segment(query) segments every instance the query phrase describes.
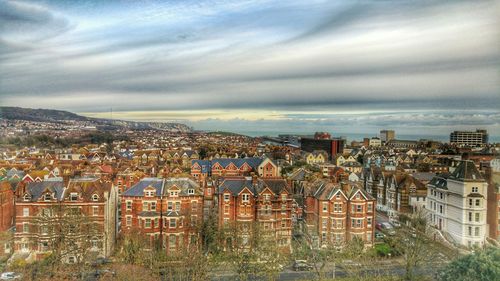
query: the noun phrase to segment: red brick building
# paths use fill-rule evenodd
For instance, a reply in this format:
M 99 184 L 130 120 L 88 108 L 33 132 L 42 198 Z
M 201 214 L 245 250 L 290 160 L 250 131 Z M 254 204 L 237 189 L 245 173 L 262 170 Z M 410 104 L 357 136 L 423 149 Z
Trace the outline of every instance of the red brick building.
M 310 233 L 314 239 L 312 242 L 318 246 L 331 244 L 341 246 L 356 237 L 364 241 L 366 246 L 372 246 L 374 240 L 375 218 L 375 210 L 376 200 L 367 192 L 353 183 L 333 183 L 322 181 L 318 181 L 306 197 L 305 210 L 306 223 Z
M 175 251 L 187 245 L 188 247 L 199 244 L 199 231 L 203 218 L 203 192 L 199 184 L 188 178 L 144 178 L 122 194 L 121 205 L 122 225 L 121 229 L 124 236 L 136 231 L 145 236 L 151 244 L 155 241 L 161 241 L 162 245 L 168 251 Z
M 280 177 L 280 168 L 270 158 L 255 158 L 221 158 L 210 160 L 193 160 L 191 167 L 191 174 L 193 177 L 201 179 L 212 176 L 248 176 L 252 173 L 259 175 L 261 177 Z
M 63 247 L 68 246 L 64 251 L 68 253 L 63 257 L 63 261 L 70 263 L 81 261 L 82 253 L 89 251 L 98 256 L 109 256 L 113 251 L 116 239 L 117 190 L 111 183 L 95 178 L 81 178 L 71 180 L 65 188 L 62 180 L 58 179 L 39 182 L 33 182 L 21 187 L 24 190 L 19 190 L 20 197 L 16 198 L 16 231 L 14 236 L 15 252 L 28 259 L 35 260 L 45 256 L 54 250 L 55 245 L 62 240 L 66 241 Z M 81 247 L 72 252 L 69 247 Z
M 14 198 L 13 191 L 11 185 L 8 181 L 2 181 L 0 184 L 0 233 L 9 230 L 14 224 Z
M 289 251 L 291 246 L 291 238 L 293 223 L 292 218 L 294 203 L 292 197 L 291 190 L 286 180 L 278 178 L 235 177 L 231 178 L 224 178 L 218 186 L 217 194 L 218 202 L 219 226 L 223 227 L 232 223 L 249 224 L 256 222 L 260 225 L 262 229 L 274 232 L 275 237 L 279 246 L 285 250 Z

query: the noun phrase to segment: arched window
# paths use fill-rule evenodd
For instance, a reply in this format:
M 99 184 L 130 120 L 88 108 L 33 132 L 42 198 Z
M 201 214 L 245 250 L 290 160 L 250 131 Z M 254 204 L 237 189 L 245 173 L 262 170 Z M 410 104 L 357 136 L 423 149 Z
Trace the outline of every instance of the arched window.
M 44 201 L 51 201 L 52 199 L 52 198 L 51 194 L 47 193 L 44 195 Z
M 29 194 L 25 194 L 23 198 L 24 201 L 30 201 L 31 197 Z
M 93 194 L 92 197 L 92 201 L 98 201 L 99 197 L 97 194 Z

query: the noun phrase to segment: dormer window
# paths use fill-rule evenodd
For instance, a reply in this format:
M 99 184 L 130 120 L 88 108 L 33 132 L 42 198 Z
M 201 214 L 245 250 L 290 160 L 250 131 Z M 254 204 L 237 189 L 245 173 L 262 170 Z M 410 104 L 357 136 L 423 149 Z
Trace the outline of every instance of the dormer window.
M 78 193 L 70 193 L 69 200 L 72 201 L 78 201 Z
M 286 194 L 282 194 L 281 197 L 282 197 L 282 201 L 286 201 L 287 199 L 287 195 Z
M 194 189 L 188 189 L 188 193 L 189 195 L 193 195 L 194 193 Z
M 224 201 L 227 202 L 230 200 L 230 194 L 224 194 Z
M 264 194 L 264 200 L 265 202 L 269 202 L 271 198 L 271 195 L 269 194 Z
M 242 197 L 242 202 L 244 202 L 248 203 L 250 200 L 250 194 L 243 194 Z
M 31 197 L 29 194 L 25 194 L 23 198 L 23 201 L 30 201 Z
M 145 197 L 153 197 L 155 192 L 154 190 L 147 190 L 143 191 L 145 192 Z
M 98 201 L 99 197 L 97 194 L 93 194 L 92 197 L 92 201 Z
M 178 191 L 170 191 L 170 196 L 173 197 L 177 197 L 178 195 Z
M 51 201 L 52 199 L 52 198 L 51 194 L 47 193 L 44 195 L 44 201 Z
M 472 187 L 472 193 L 478 193 L 478 187 Z

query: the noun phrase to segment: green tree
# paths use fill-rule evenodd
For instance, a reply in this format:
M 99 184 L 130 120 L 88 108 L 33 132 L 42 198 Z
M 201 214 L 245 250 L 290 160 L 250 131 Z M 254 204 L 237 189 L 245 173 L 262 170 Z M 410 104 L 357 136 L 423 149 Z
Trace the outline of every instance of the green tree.
M 488 249 L 476 251 L 475 253 L 456 259 L 446 266 L 446 267 L 438 277 L 439 281 L 485 281 L 500 280 L 500 249 L 496 248 L 486 248 Z

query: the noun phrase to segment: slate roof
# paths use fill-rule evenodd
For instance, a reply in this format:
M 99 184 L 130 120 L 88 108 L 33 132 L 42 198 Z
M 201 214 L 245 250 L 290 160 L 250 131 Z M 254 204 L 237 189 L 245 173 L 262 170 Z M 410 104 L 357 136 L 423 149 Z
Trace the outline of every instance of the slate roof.
M 461 162 L 452 173 L 450 176 L 451 179 L 453 179 L 461 181 L 484 181 L 484 179 L 475 165 L 474 162 L 470 161 L 471 160 L 467 160 L 465 161 L 461 161 Z
M 123 193 L 123 196 L 135 196 L 140 197 L 144 196 L 144 189 L 151 185 L 156 191 L 156 196 L 161 196 L 161 193 L 166 194 L 167 190 L 173 186 L 177 186 L 180 190 L 179 195 L 184 196 L 191 195 L 187 193 L 190 188 L 194 190 L 194 195 L 201 195 L 203 194 L 198 183 L 188 178 L 168 178 L 164 179 L 160 178 L 144 178 L 134 185 L 129 189 Z
M 447 179 L 449 176 L 449 174 L 440 174 L 432 179 L 429 183 L 429 184 L 441 189 L 447 190 Z
M 254 194 L 256 194 L 256 189 L 255 189 L 251 179 L 241 178 L 233 178 L 231 179 L 226 179 L 219 185 L 218 190 L 219 193 L 223 193 L 226 189 L 230 191 L 231 192 L 233 196 L 237 196 L 243 189 L 247 188 Z
M 201 195 L 203 194 L 198 183 L 197 183 L 191 179 L 187 178 L 166 178 L 165 181 L 164 193 L 166 193 L 169 188 L 173 186 L 179 187 L 180 191 L 179 195 L 185 196 L 189 195 L 188 192 L 189 188 L 194 190 L 194 195 Z
M 123 193 L 123 196 L 137 196 L 141 197 L 144 196 L 144 189 L 149 186 L 153 186 L 156 190 L 156 196 L 160 196 L 163 190 L 162 191 L 163 185 L 163 179 L 159 178 L 144 178 L 134 185 L 129 189 Z
M 238 178 L 227 178 L 222 181 L 218 188 L 218 193 L 223 193 L 226 189 L 230 191 L 233 196 L 237 196 L 243 189 L 248 188 L 255 196 L 264 190 L 264 189 L 269 188 L 275 195 L 281 194 L 285 190 L 289 191 L 287 182 L 283 179 L 257 179 L 255 185 L 250 177 L 240 177 Z
M 52 181 L 31 182 L 27 184 L 26 191 L 31 197 L 31 201 L 38 201 L 39 199 L 46 190 L 50 191 L 51 193 L 55 193 L 55 198 L 57 198 L 57 200 L 62 200 L 62 198 L 64 191 L 64 184 L 62 180 L 61 181 L 57 181 L 51 180 Z

